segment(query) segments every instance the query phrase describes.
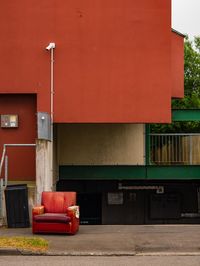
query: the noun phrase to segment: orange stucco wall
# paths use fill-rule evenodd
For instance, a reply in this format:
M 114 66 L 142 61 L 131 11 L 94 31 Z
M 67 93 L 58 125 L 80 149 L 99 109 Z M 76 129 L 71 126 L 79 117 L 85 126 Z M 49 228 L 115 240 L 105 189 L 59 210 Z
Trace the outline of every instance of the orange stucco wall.
M 35 143 L 36 135 L 36 98 L 34 95 L 30 95 L 0 94 L 0 114 L 17 114 L 19 119 L 19 123 L 18 128 L 0 128 L 0 155 L 2 153 L 3 144 L 30 144 Z M 15 180 L 20 181 L 24 180 L 29 181 L 35 180 L 35 147 L 7 147 L 8 163 L 8 177 L 9 181 Z M 4 176 L 4 168 L 1 175 Z
M 171 48 L 172 64 L 172 97 L 176 98 L 180 98 L 184 97 L 184 56 L 183 52 L 184 48 L 184 40 L 183 36 L 180 35 L 175 32 L 172 32 L 172 44 Z
M 171 48 L 171 0 L 142 0 L 138 1 L 126 0 L 45 0 L 41 1 L 29 0 L 16 1 L 12 0 L 1 2 L 0 29 L 1 33 L 0 38 L 0 93 L 37 93 L 37 111 L 49 111 L 50 107 L 50 54 L 44 48 L 52 41 L 56 43 L 55 56 L 55 67 L 54 122 L 141 122 L 170 122 L 171 116 L 170 104 L 172 93 Z

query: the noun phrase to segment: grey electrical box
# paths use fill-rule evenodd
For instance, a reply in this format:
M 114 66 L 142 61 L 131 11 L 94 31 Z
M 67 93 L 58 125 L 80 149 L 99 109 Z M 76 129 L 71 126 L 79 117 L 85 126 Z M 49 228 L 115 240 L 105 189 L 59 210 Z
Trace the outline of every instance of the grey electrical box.
M 1 127 L 4 128 L 17 128 L 18 126 L 18 115 L 14 114 L 4 114 L 6 115 L 1 115 Z
M 38 139 L 49 140 L 50 142 L 51 138 L 51 119 L 49 114 L 45 112 L 38 112 L 37 115 L 37 127 L 38 135 Z

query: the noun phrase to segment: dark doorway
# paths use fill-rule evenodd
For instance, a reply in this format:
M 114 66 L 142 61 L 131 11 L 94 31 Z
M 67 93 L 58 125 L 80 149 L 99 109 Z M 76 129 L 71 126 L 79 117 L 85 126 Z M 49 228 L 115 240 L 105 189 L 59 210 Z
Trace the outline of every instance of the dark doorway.
M 103 219 L 102 223 L 105 224 L 144 224 L 145 220 L 145 214 L 144 210 L 145 206 L 145 198 L 144 191 L 125 191 L 121 192 L 112 192 L 104 193 L 103 200 Z
M 77 196 L 78 204 L 80 207 L 80 223 L 83 224 L 101 224 L 102 222 L 102 218 L 101 220 L 102 214 L 102 197 L 101 193 L 94 194 L 92 193 L 78 193 L 78 198 Z

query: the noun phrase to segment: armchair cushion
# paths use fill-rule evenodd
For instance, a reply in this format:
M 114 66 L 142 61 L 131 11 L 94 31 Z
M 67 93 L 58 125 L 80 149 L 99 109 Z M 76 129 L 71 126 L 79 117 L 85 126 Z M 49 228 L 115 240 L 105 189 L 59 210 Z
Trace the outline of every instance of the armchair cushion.
M 42 195 L 42 206 L 43 204 L 45 208 L 44 212 L 51 213 L 67 213 L 67 209 L 68 207 L 76 204 L 76 193 L 74 192 L 43 192 Z
M 34 217 L 34 221 L 38 222 L 55 223 L 69 223 L 71 220 L 71 218 L 65 214 L 59 213 L 45 213 L 43 214 L 37 215 Z

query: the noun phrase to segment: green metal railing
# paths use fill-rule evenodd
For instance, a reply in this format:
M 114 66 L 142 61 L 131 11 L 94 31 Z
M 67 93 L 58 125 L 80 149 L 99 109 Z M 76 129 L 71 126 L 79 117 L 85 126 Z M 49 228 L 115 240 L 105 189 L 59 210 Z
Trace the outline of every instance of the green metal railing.
M 150 164 L 157 165 L 200 165 L 200 134 L 177 133 L 173 134 L 150 134 Z

